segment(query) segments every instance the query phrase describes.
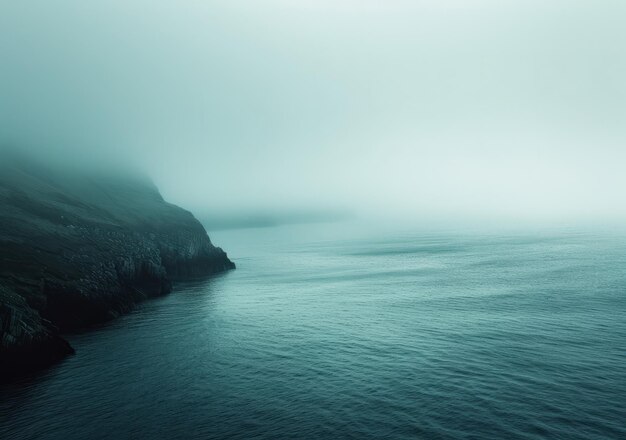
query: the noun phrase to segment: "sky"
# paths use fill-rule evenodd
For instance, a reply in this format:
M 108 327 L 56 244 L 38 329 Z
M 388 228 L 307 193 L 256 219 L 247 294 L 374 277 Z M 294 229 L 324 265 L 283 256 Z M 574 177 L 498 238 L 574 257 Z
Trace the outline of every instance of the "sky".
M 168 200 L 197 211 L 320 209 L 349 209 L 363 215 L 384 213 L 409 218 L 496 218 L 506 220 L 622 220 L 626 218 L 626 3 L 620 0 L 411 0 L 282 0 L 166 1 L 144 0 L 0 0 L 0 142 L 40 154 L 71 160 L 132 162 L 150 175 Z

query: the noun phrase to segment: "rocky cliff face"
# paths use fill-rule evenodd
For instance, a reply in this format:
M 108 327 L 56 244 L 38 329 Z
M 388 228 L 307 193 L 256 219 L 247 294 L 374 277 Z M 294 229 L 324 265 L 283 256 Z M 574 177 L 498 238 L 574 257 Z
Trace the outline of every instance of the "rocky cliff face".
M 120 175 L 89 174 L 73 171 L 47 168 L 20 159 L 4 158 L 0 163 L 0 373 L 5 375 L 48 364 L 73 351 L 59 335 L 59 331 L 74 329 L 110 319 L 129 310 L 137 302 L 148 297 L 169 293 L 173 280 L 206 275 L 235 268 L 222 249 L 213 246 L 204 228 L 189 212 L 165 202 L 155 187 L 145 179 Z

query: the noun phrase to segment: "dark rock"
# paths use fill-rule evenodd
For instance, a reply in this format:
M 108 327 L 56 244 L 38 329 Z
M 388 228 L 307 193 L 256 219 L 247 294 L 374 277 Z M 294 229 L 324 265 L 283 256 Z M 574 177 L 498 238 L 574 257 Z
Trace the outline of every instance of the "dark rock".
M 235 268 L 222 249 L 213 246 L 204 228 L 189 212 L 165 202 L 153 184 L 146 179 L 121 175 L 106 175 L 41 167 L 32 162 L 11 157 L 0 159 L 0 373 L 4 378 L 8 374 L 45 366 L 72 352 L 71 346 L 59 336 L 59 331 L 75 329 L 110 319 L 130 310 L 138 301 L 171 292 L 172 280 L 202 276 Z
M 57 334 L 56 328 L 48 321 L 42 320 L 38 312 L 29 307 L 21 296 L 12 292 L 0 285 L 0 370 L 4 377 L 27 372 L 47 366 L 74 352 L 71 346 Z

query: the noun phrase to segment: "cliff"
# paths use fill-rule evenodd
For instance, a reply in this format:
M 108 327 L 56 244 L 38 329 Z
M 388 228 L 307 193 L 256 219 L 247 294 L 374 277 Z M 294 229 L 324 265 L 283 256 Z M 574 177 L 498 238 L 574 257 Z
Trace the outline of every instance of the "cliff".
M 235 267 L 223 251 L 212 244 L 202 225 L 188 212 L 165 201 L 151 182 L 145 179 L 122 174 L 90 173 L 41 166 L 30 161 L 11 157 L 2 157 L 0 161 L 0 372 L 3 376 L 47 365 L 73 351 L 69 344 L 59 336 L 59 332 L 74 329 L 110 319 L 130 310 L 139 300 L 171 292 L 173 280 L 206 275 L 231 269 Z

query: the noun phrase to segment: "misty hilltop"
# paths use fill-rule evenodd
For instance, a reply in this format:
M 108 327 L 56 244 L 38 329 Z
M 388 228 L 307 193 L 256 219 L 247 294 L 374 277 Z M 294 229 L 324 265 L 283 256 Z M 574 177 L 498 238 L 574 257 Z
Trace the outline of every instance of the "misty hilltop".
M 43 164 L 17 155 L 3 154 L 0 164 L 0 294 L 0 371 L 9 372 L 48 363 L 72 350 L 58 335 L 59 330 L 73 329 L 110 319 L 130 309 L 138 300 L 170 292 L 173 280 L 206 275 L 234 268 L 233 264 L 222 250 L 213 245 L 203 227 L 190 212 L 166 202 L 149 179 L 123 173 L 70 170 Z

